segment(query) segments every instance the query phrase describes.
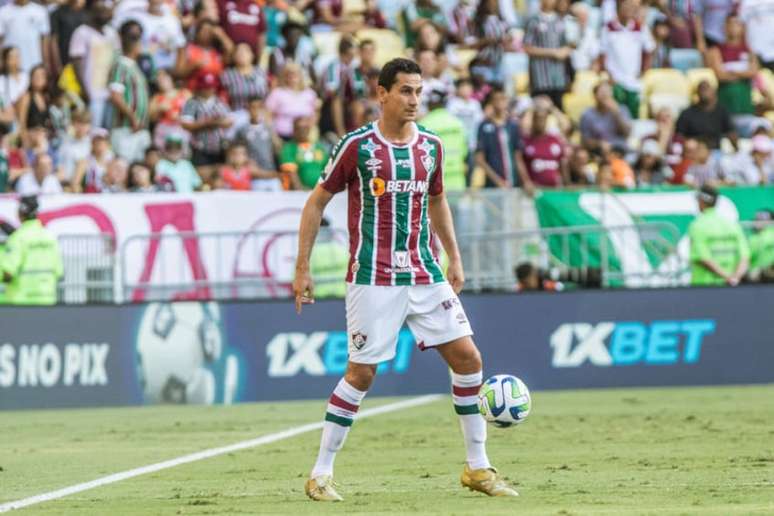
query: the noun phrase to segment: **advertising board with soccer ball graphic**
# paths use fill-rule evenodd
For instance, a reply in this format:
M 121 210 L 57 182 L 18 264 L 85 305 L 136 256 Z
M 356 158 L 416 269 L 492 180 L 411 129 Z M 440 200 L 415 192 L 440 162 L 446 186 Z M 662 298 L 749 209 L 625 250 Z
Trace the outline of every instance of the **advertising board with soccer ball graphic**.
M 0 307 L 0 409 L 157 404 L 226 404 L 238 402 L 325 398 L 346 369 L 349 344 L 367 347 L 374 339 L 358 332 L 348 336 L 342 300 L 319 300 L 297 317 L 292 303 L 275 301 L 244 303 L 184 302 L 116 306 Z M 695 289 L 549 293 L 530 295 L 465 295 L 461 297 L 484 359 L 485 383 L 480 392 L 478 409 L 495 424 L 518 424 L 533 410 L 529 389 L 756 383 L 774 382 L 774 346 L 770 345 L 774 329 L 768 301 L 774 297 L 774 286 L 702 289 L 699 297 Z M 394 359 L 379 365 L 372 395 L 392 396 L 447 392 L 449 388 L 449 370 L 433 349 L 421 351 L 409 329 L 399 332 Z

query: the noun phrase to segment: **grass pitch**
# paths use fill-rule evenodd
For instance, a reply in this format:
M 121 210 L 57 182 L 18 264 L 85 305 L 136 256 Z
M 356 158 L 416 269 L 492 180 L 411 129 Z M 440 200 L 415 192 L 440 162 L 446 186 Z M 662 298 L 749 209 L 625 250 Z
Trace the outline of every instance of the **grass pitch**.
M 529 420 L 519 428 L 489 428 L 489 456 L 522 494 L 516 499 L 490 499 L 458 487 L 465 452 L 450 399 L 356 422 L 335 468 L 344 503 L 318 504 L 304 498 L 303 484 L 317 452 L 319 430 L 265 446 L 173 468 L 20 510 L 18 514 L 118 515 L 129 514 L 438 514 L 442 515 L 579 514 L 774 514 L 774 385 L 749 387 L 609 390 L 534 393 L 534 408 Z M 0 413 L 0 504 L 211 447 L 225 445 L 318 420 L 324 413 L 323 401 L 240 405 L 228 407 L 165 407 Z M 373 407 L 391 400 L 367 398 L 365 407 Z

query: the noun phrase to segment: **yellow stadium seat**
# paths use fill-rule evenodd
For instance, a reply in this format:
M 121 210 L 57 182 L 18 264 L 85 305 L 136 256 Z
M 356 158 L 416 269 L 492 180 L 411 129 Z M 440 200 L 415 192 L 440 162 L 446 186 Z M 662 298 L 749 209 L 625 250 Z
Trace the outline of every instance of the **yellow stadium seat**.
M 573 123 L 578 124 L 583 113 L 587 109 L 595 105 L 595 101 L 592 94 L 582 94 L 568 93 L 563 96 L 563 105 L 565 114 L 571 119 Z
M 581 70 L 576 72 L 572 87 L 572 92 L 576 94 L 592 94 L 594 87 L 603 79 L 602 75 L 592 70 Z
M 529 72 L 520 72 L 515 74 L 514 74 L 513 78 L 515 91 L 516 91 L 517 95 L 525 95 L 529 94 Z
M 370 39 L 374 41 L 376 46 L 376 61 L 378 65 L 383 65 L 388 61 L 396 57 L 403 57 L 405 54 L 405 46 L 402 38 L 396 32 L 386 29 L 381 29 L 368 28 L 357 31 L 357 38 L 361 41 L 366 39 Z
M 769 95 L 771 97 L 774 99 L 774 73 L 770 70 L 765 68 L 760 70 L 757 80 L 762 81 L 762 86 Z
M 688 80 L 690 89 L 692 95 L 695 94 L 697 88 L 700 82 L 706 80 L 715 88 L 717 88 L 718 82 L 715 74 L 710 68 L 698 68 L 694 69 L 691 69 L 686 72 L 686 76 Z
M 475 58 L 477 54 L 477 50 L 473 49 L 456 49 L 454 52 L 457 58 L 459 66 L 464 70 L 467 70 L 469 63 Z
M 341 33 L 334 31 L 328 32 L 312 32 L 312 38 L 313 40 L 319 55 L 323 56 L 327 55 L 334 56 L 338 55 L 338 47 L 341 36 Z
M 362 15 L 366 10 L 367 6 L 365 0 L 343 0 L 342 12 L 344 16 L 357 15 Z
M 686 77 L 678 70 L 666 68 L 650 69 L 643 76 L 643 93 L 646 98 L 654 94 L 666 94 L 685 97 L 686 99 L 690 99 L 690 84 Z

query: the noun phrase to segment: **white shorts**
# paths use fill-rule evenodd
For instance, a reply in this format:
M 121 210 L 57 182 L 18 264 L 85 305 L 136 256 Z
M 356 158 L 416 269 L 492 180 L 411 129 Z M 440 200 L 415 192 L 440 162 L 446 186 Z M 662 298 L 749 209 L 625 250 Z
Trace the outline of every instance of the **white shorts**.
M 398 286 L 380 286 L 347 284 L 346 305 L 349 358 L 352 362 L 364 364 L 375 364 L 395 358 L 398 334 L 405 321 L 421 349 L 446 343 L 473 333 L 461 303 L 449 284 L 445 282 L 428 285 Z

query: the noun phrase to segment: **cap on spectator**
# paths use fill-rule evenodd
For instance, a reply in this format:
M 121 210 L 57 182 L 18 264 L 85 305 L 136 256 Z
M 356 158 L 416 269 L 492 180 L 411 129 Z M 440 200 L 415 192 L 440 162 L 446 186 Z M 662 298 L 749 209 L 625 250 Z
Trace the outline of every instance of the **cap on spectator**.
M 196 91 L 207 89 L 217 89 L 219 86 L 219 81 L 218 77 L 214 74 L 210 73 L 206 73 L 198 77 L 196 84 Z
M 641 155 L 650 155 L 656 157 L 661 157 L 662 153 L 661 149 L 657 141 L 653 139 L 647 139 L 642 142 L 641 151 Z
M 719 194 L 716 188 L 708 184 L 703 184 L 700 188 L 697 193 L 697 197 L 704 202 L 710 206 L 714 206 L 717 200 Z
M 764 135 L 758 135 L 752 138 L 752 151 L 763 154 L 770 154 L 772 151 L 772 141 L 768 136 Z
M 91 138 L 94 139 L 100 138 L 104 139 L 108 139 L 109 133 L 106 129 L 100 127 L 96 127 L 91 130 Z
M 183 143 L 183 137 L 179 134 L 175 133 L 171 133 L 165 137 L 165 147 L 169 148 L 170 147 L 182 147 Z

